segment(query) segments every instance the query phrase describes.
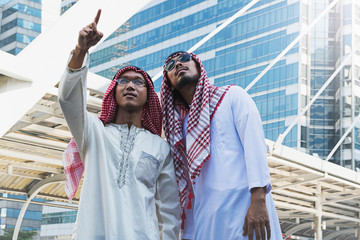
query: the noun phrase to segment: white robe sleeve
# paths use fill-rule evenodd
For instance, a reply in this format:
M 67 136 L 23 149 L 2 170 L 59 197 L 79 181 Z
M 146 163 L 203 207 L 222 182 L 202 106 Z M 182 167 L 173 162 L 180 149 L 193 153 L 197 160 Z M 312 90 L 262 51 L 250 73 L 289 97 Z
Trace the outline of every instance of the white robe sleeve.
M 180 219 L 179 192 L 178 191 L 175 174 L 173 160 L 171 156 L 169 151 L 158 178 L 157 183 L 157 189 L 155 197 L 157 209 L 157 213 L 160 235 L 160 239 L 164 240 L 169 239 L 179 239 Z
M 87 115 L 88 113 L 86 109 L 86 81 L 88 69 L 88 54 L 86 54 L 83 67 L 80 69 L 72 70 L 67 67 L 65 71 L 62 76 L 59 86 L 59 102 L 64 115 L 65 119 L 78 147 L 79 151 L 82 152 L 84 146 L 84 142 L 86 131 L 85 131 L 87 124 Z M 70 61 L 71 55 L 69 59 Z
M 269 169 L 267 159 L 267 148 L 265 142 L 264 132 L 259 112 L 254 102 L 251 98 L 242 88 L 234 86 L 230 88 L 229 94 L 232 94 L 231 101 L 235 125 L 244 150 L 244 155 L 246 164 L 246 168 L 249 186 L 249 192 L 252 188 L 259 187 L 266 187 L 266 193 L 270 192 L 271 188 Z

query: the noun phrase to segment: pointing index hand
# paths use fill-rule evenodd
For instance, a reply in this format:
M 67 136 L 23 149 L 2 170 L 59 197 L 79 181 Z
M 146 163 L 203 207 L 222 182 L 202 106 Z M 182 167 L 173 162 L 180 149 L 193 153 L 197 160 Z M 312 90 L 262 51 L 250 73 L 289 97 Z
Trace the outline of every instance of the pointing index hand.
M 94 21 L 97 25 L 98 24 L 101 14 L 101 9 L 99 9 L 95 18 L 94 17 Z

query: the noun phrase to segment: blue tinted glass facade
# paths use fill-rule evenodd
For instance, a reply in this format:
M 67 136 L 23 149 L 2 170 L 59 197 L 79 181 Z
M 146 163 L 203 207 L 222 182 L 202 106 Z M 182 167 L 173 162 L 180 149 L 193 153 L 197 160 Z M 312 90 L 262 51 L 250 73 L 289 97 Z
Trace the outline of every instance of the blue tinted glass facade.
M 8 31 L 8 30 L 13 28 L 17 26 L 17 19 L 14 19 L 14 20 L 8 23 L 3 25 L 2 27 L 1 25 L 1 33 Z
M 42 223 L 43 225 L 52 224 L 71 223 L 75 223 L 77 214 L 77 211 L 67 211 L 63 212 L 59 212 L 55 213 L 44 214 L 42 218 Z
M 38 32 L 39 34 L 41 31 L 41 24 L 38 24 L 25 20 L 18 18 L 20 19 L 15 19 L 12 21 L 8 23 L 3 25 L 1 28 L 1 33 L 5 32 L 15 27 L 20 27 Z
M 8 53 L 15 55 L 16 55 L 21 52 L 22 49 L 20 48 L 16 48 L 9 50 Z
M 352 30 L 352 24 L 360 24 L 360 7 L 357 1 L 341 2 L 321 19 L 311 31 L 311 35 L 302 39 L 248 91 L 253 98 L 260 112 L 266 137 L 274 142 L 322 87 L 340 64 L 342 59 L 360 40 L 360 35 L 342 29 L 347 26 Z M 188 1 L 166 1 L 145 9 L 132 17 L 106 40 L 104 47 L 100 47 L 91 54 L 90 67 L 92 71 L 107 78 L 111 79 L 121 66 L 129 64 L 140 66 L 154 75 L 160 70 L 166 57 L 172 52 L 189 49 L 250 1 L 220 0 L 214 2 L 186 0 Z M 262 0 L 195 51 L 201 58 L 210 79 L 216 86 L 233 84 L 246 88 L 266 67 L 276 57 L 297 37 L 304 26 L 309 26 L 312 22 L 329 4 L 329 0 L 305 1 L 285 1 Z M 358 114 L 357 110 L 360 106 L 356 96 L 341 96 L 347 86 L 360 86 L 360 64 L 353 64 L 345 67 L 304 116 L 305 121 L 298 122 L 284 140 L 284 144 L 325 159 L 345 131 L 343 119 L 349 117 L 353 119 Z M 349 143 L 344 143 L 331 160 L 344 166 L 353 168 L 355 163 L 360 162 L 360 154 L 350 154 L 352 159 L 345 159 L 342 152 L 348 149 L 352 151 L 359 147 L 359 143 L 352 140 L 358 138 L 354 129 Z M 161 79 L 154 82 L 155 90 L 160 91 Z M 112 44 L 106 44 L 111 39 Z
M 19 27 L 23 27 L 23 28 L 35 31 L 39 33 L 41 32 L 41 24 L 34 23 L 26 20 L 20 19 L 18 19 L 18 25 Z
M 41 18 L 41 10 L 36 8 L 30 7 L 23 4 L 15 4 L 15 5 L 8 9 L 3 12 L 3 16 L 2 17 L 3 19 L 11 15 L 16 12 L 20 12 L 25 13 L 31 15 L 35 17 Z
M 24 43 L 25 46 L 31 42 L 37 36 L 41 33 L 41 0 L 30 0 L 22 1 L 20 4 L 16 1 L 12 0 L 7 2 L 7 4 L 3 6 L 2 19 L 1 23 L 3 23 L 0 27 L 0 48 L 9 53 L 16 55 L 24 48 Z M 17 13 L 14 15 L 12 14 Z
M 21 42 L 27 44 L 29 44 L 33 39 L 34 41 L 34 37 L 31 37 L 24 34 L 17 34 L 16 37 L 16 41 Z
M 228 1 L 179 19 L 145 32 L 109 47 L 105 50 L 93 53 L 91 59 L 90 68 L 117 58 L 125 54 L 129 54 L 168 40 L 217 22 L 226 19 L 236 12 L 234 8 L 239 9 L 250 1 Z M 249 14 L 253 19 L 251 21 L 245 20 L 249 17 L 241 17 L 234 23 L 229 26 L 206 43 L 204 46 L 197 50 L 197 54 L 221 47 L 224 43 L 229 44 L 249 38 L 287 25 L 298 21 L 298 4 L 295 4 L 286 6 L 286 1 Z M 162 50 L 163 54 L 155 58 L 155 64 L 151 56 L 144 59 L 137 59 L 133 60 L 134 64 L 137 62 L 143 63 L 147 69 L 152 69 L 162 65 L 163 59 L 167 57 L 170 53 L 179 49 L 188 49 L 206 35 L 196 38 L 168 49 Z M 140 14 L 143 18 L 146 16 L 150 17 L 144 22 L 149 23 L 154 17 L 150 14 L 158 11 L 150 11 L 149 9 L 136 15 L 132 18 L 117 31 L 123 33 L 134 29 L 131 24 L 134 18 Z M 280 47 L 280 44 L 274 44 L 274 47 Z M 283 13 L 285 14 L 280 17 L 276 17 Z M 160 5 L 155 7 L 162 9 Z M 154 18 L 158 21 L 158 15 Z M 114 38 L 113 34 L 109 39 Z M 266 12 L 270 13 L 266 17 Z M 291 18 L 287 19 L 288 14 Z
M 312 30 L 311 49 L 310 85 L 310 96 L 313 97 L 321 88 L 333 73 L 335 70 L 336 61 L 339 57 L 336 51 L 338 44 L 335 39 L 336 28 L 336 24 L 339 24 L 339 19 L 336 14 L 331 13 L 326 15 Z M 317 154 L 322 158 L 326 158 L 335 145 L 338 138 L 335 134 L 334 126 L 338 118 L 335 113 L 337 108 L 335 100 L 335 93 L 338 88 L 338 81 L 333 81 L 325 90 L 323 94 L 313 104 L 310 109 L 310 121 L 308 127 L 307 140 L 307 144 L 310 154 Z M 312 15 L 316 16 L 321 13 L 328 3 L 326 1 L 320 0 L 317 4 L 312 3 L 311 7 L 313 10 Z
M 355 132 L 354 130 L 355 134 L 355 149 L 360 151 L 360 128 L 356 127 L 354 128 Z M 360 167 L 359 165 L 358 167 Z
M 0 47 L 2 47 L 9 44 L 10 43 L 14 42 L 15 40 L 16 42 L 16 34 L 14 34 L 2 40 L 0 40 Z
M 25 200 L 28 198 L 22 195 L 4 194 L 0 194 L 1 198 L 2 197 L 8 198 L 8 200 L 1 200 L 1 202 L 11 202 L 11 204 L 2 204 L 2 206 L 10 206 L 2 209 L 2 214 L 1 218 L 2 224 L 4 224 L 6 229 L 15 227 L 9 223 L 15 222 L 13 221 L 18 218 L 21 208 L 23 204 L 22 202 L 12 201 L 13 199 L 18 200 L 18 199 Z M 40 229 L 42 218 L 42 206 L 38 204 L 30 204 L 27 209 L 24 215 L 23 222 L 20 230 L 29 231 L 39 231 Z M 44 200 L 42 199 L 35 198 L 31 201 L 40 202 L 44 202 Z
M 0 5 L 4 5 L 10 2 L 11 1 L 13 0 L 0 0 Z
M 8 194 L 8 197 L 14 199 L 18 199 L 25 200 L 28 198 L 22 195 L 20 195 Z M 45 200 L 43 199 L 35 198 L 33 199 L 32 200 L 32 201 L 39 202 L 45 202 Z
M 0 41 L 0 47 L 2 47 L 6 45 L 15 41 L 21 42 L 27 44 L 29 44 L 33 39 L 34 41 L 34 37 L 26 36 L 28 35 L 20 34 L 16 33 Z
M 25 212 L 24 219 L 36 220 L 41 221 L 42 219 L 42 213 L 37 211 L 29 211 L 29 210 Z M 7 208 L 7 217 L 16 218 L 18 218 L 20 211 L 20 209 L 17 209 Z
M 99 69 L 94 72 L 111 79 L 121 65 L 130 64 L 143 67 L 148 71 L 161 68 L 165 59 L 170 53 L 180 50 L 187 50 L 198 42 L 211 31 L 203 31 L 210 26 L 218 26 L 225 20 L 251 1 L 224 0 L 210 6 L 205 6 L 205 1 L 166 1 L 136 14 L 106 40 L 120 38 L 118 42 L 91 54 L 90 63 L 90 68 Z M 275 1 L 268 0 L 257 3 L 246 15 L 241 16 L 195 51 L 196 55 L 211 52 L 214 56 L 203 61 L 208 75 L 213 81 L 216 86 L 232 84 L 238 85 L 244 88 L 266 67 L 266 63 L 275 58 L 292 41 L 298 36 L 298 31 L 288 33 L 286 27 L 299 22 L 300 14 L 299 3 L 295 2 L 289 5 L 287 1 Z M 264 123 L 265 134 L 268 139 L 276 140 L 277 136 L 285 130 L 285 117 L 297 115 L 298 111 L 298 93 L 287 94 L 284 88 L 298 83 L 298 61 L 288 65 L 284 59 L 275 65 L 262 79 L 250 89 L 249 94 L 261 94 L 254 98 Z M 162 18 L 167 17 L 182 11 L 184 15 L 142 31 L 136 31 L 141 25 L 153 23 Z M 297 143 L 297 131 L 295 127 L 286 138 L 284 143 L 289 146 L 296 147 Z M 172 41 L 178 37 L 188 34 L 184 40 L 176 44 L 165 45 L 158 50 L 147 53 L 153 46 Z M 115 66 L 108 67 L 102 66 L 132 54 L 139 56 Z M 200 9 L 193 13 L 185 14 L 195 3 Z M 297 54 L 300 46 L 296 45 L 287 55 Z M 120 36 L 132 31 L 137 32 L 127 39 Z M 156 91 L 160 91 L 161 79 L 154 83 Z M 268 123 L 275 121 L 279 124 Z M 144 52 L 144 54 L 135 54 L 139 52 Z M 193 37 L 188 33 L 194 33 Z
M 62 6 L 61 9 L 61 15 L 64 13 L 74 5 L 77 1 L 78 0 L 75 0 L 71 2 L 66 5 Z M 61 1 L 63 2 L 64 0 Z

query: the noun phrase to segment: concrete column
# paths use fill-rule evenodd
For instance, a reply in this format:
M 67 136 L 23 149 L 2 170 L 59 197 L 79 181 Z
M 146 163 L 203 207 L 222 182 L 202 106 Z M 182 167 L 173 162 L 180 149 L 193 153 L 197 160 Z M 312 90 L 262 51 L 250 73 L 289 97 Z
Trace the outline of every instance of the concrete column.
M 322 240 L 322 210 L 321 199 L 322 201 L 321 192 L 321 186 L 319 181 L 318 180 L 317 186 L 317 190 L 316 197 L 318 198 L 315 203 L 315 209 L 317 210 L 317 214 L 315 216 L 315 220 L 314 218 L 315 224 L 315 240 Z

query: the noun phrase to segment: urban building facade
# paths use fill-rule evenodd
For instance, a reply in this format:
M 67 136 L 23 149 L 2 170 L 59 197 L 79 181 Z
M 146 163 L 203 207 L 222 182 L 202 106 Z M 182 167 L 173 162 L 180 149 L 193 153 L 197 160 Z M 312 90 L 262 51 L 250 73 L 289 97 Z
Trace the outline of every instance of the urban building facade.
M 350 59 L 335 80 L 336 84 L 335 91 L 335 105 L 337 109 L 335 109 L 335 135 L 343 136 L 352 123 L 360 112 L 360 52 L 360 1 L 352 0 L 354 1 L 340 1 L 343 3 L 337 6 L 336 12 L 340 17 L 341 21 L 336 21 L 333 34 L 335 41 L 335 58 L 331 60 L 335 63 L 336 68 L 348 57 Z M 348 134 L 335 157 L 336 162 L 353 170 L 360 171 L 360 124 L 356 123 L 352 131 Z M 329 26 L 335 22 L 330 21 Z
M 0 49 L 6 52 L 16 55 L 24 48 L 37 36 L 41 33 L 41 0 L 0 0 Z
M 74 229 L 77 212 L 76 210 L 58 207 L 43 206 L 43 210 L 42 221 L 40 239 L 43 240 L 69 239 L 70 240 Z M 72 206 L 67 204 L 63 204 L 67 206 Z M 56 203 L 59 205 L 62 203 Z
M 297 44 L 248 91 L 256 103 L 262 118 L 266 138 L 275 141 L 285 130 L 339 66 L 348 54 L 352 55 L 351 59 L 315 102 L 304 116 L 300 117 L 297 123 L 284 140 L 284 144 L 325 159 L 359 112 L 359 68 L 356 60 L 359 56 L 359 51 L 352 51 L 359 41 L 359 2 L 354 0 L 347 0 L 338 2 Z M 99 46 L 95 50 L 91 55 L 90 64 L 90 71 L 111 79 L 119 67 L 128 64 L 141 66 L 153 75 L 160 71 L 165 58 L 174 51 L 189 49 L 217 27 L 251 1 L 219 0 L 204 0 L 172 1 L 154 0 L 132 17 Z M 300 34 L 306 30 L 316 18 L 333 0 L 262 0 L 195 51 L 203 61 L 209 77 L 216 86 L 235 84 L 244 88 Z M 355 127 L 330 161 L 355 170 L 360 167 L 360 145 L 359 128 Z M 155 82 L 156 91 L 160 91 L 161 79 Z
M 77 1 L 78 0 L 61 0 L 61 16 L 64 13 L 74 5 Z
M 0 197 L 4 198 L 8 198 L 10 200 L 0 200 L 0 235 L 4 235 L 3 234 L 4 229 L 14 228 L 22 206 L 25 203 L 16 200 L 24 200 L 27 198 L 24 196 L 7 194 L 5 193 L 0 193 Z M 40 204 L 30 204 L 24 216 L 23 221 L 21 226 L 21 230 L 26 231 L 35 231 L 39 234 L 33 239 L 38 239 L 40 235 L 40 231 L 42 218 L 42 210 L 43 206 Z M 45 200 L 40 199 L 35 199 L 32 201 L 43 202 Z

